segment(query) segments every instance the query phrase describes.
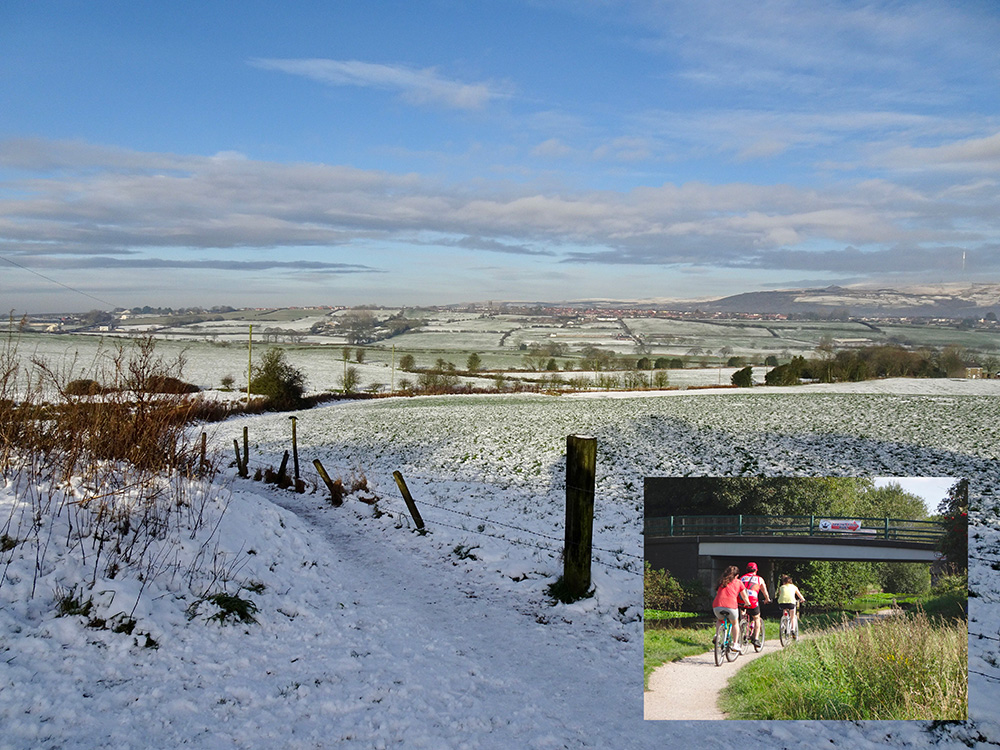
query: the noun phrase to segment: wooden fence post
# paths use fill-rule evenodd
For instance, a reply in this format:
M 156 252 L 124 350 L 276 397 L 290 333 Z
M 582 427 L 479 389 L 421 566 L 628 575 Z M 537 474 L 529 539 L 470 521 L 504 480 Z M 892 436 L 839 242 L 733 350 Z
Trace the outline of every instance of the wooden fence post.
M 293 456 L 294 478 L 297 482 L 300 477 L 299 463 L 297 447 L 297 434 L 296 427 L 297 419 L 294 415 L 289 417 L 292 423 L 292 444 Z
M 591 585 L 591 562 L 596 470 L 597 440 L 592 437 L 572 435 L 567 437 L 566 487 L 566 518 L 563 581 L 567 595 L 574 598 L 581 598 L 588 595 Z
M 343 499 L 343 492 L 342 485 L 339 490 L 330 477 L 319 459 L 314 459 L 313 464 L 322 480 L 329 490 L 331 498 L 331 502 L 334 506 L 338 506 L 342 505 Z
M 248 473 L 246 463 L 244 459 L 241 456 L 238 440 L 233 438 L 236 462 L 238 470 L 238 476 L 242 478 L 248 478 Z
M 249 471 L 248 470 L 249 451 L 248 440 L 248 427 L 244 425 L 243 432 L 243 467 L 245 472 Z
M 414 501 L 408 489 L 404 479 L 398 470 L 393 472 L 393 476 L 402 495 L 408 509 L 413 519 L 417 529 L 424 529 L 424 524 Z

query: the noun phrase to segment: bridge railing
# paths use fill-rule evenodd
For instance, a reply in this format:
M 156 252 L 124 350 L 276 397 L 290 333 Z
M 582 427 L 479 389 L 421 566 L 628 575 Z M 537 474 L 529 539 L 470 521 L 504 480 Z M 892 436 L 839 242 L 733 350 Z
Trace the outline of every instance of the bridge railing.
M 810 515 L 760 516 L 740 515 L 728 516 L 684 515 L 646 518 L 644 525 L 644 534 L 654 536 L 801 536 L 839 538 L 851 537 L 935 544 L 944 533 L 944 528 L 939 521 L 865 517 L 839 517 Z

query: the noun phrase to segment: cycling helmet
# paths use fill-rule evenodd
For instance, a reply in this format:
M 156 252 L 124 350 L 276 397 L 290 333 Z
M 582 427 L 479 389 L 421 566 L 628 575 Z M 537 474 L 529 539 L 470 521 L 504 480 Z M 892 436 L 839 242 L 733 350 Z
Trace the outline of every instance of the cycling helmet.
M 757 563 L 753 562 L 749 562 L 747 566 L 747 568 L 748 572 L 752 573 L 756 573 L 758 569 Z

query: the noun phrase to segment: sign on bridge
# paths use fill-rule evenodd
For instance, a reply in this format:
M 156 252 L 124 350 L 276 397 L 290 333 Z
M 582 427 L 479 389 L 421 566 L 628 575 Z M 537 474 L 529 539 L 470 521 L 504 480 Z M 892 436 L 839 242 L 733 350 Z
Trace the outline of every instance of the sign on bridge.
M 823 519 L 819 521 L 819 531 L 824 532 L 845 532 L 855 534 L 875 534 L 875 529 L 862 529 L 862 523 L 857 520 L 835 520 Z

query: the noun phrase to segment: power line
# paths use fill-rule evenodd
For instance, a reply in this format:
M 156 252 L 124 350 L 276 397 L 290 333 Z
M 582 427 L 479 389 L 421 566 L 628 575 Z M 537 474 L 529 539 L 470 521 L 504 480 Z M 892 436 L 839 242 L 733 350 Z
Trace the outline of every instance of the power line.
M 33 269 L 16 262 L 5 256 L 0 255 L 0 259 L 29 272 L 59 286 L 92 299 L 102 304 L 113 308 L 118 306 L 114 304 L 52 278 Z

